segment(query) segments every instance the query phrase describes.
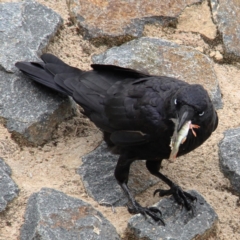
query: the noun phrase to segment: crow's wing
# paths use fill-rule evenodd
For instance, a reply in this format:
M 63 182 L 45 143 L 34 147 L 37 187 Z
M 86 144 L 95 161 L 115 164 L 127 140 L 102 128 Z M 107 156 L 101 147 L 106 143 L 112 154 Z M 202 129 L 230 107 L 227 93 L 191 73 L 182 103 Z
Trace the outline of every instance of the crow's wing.
M 170 105 L 170 100 L 172 96 L 178 89 L 187 83 L 172 78 L 151 76 L 133 80 L 126 79 L 113 85 L 108 89 L 105 101 L 104 102 L 106 116 L 109 121 L 108 125 L 113 129 L 113 133 L 110 138 L 115 144 L 127 146 L 128 145 L 139 145 L 151 141 L 155 141 L 165 134 L 165 135 L 172 131 L 173 122 L 169 119 L 177 116 L 170 116 L 166 109 L 167 104 Z

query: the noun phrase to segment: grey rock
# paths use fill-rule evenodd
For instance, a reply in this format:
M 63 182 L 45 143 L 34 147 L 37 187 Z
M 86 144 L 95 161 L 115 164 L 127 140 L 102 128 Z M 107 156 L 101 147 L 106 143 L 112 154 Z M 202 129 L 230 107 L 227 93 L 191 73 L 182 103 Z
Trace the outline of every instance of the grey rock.
M 240 128 L 235 128 L 237 129 L 232 129 L 228 130 L 224 133 L 224 137 L 222 141 L 219 144 L 219 154 L 220 168 L 226 177 L 230 180 L 233 189 L 239 196 L 240 194 Z
M 19 192 L 19 188 L 11 178 L 11 171 L 10 167 L 6 164 L 2 158 L 0 158 L 0 212 L 4 211 L 6 208 L 8 203 L 14 199 L 18 194 Z
M 118 47 L 114 47 L 101 54 L 93 56 L 93 63 L 112 64 L 130 68 L 149 73 L 154 75 L 174 77 L 185 81 L 192 84 L 202 84 L 208 92 L 214 104 L 215 108 L 221 108 L 222 106 L 221 96 L 218 82 L 211 59 L 205 55 L 191 47 L 181 45 L 161 39 L 145 37 L 129 42 Z
M 71 100 L 57 96 L 53 92 L 33 83 L 18 72 L 14 65 L 16 61 L 29 61 L 38 59 L 37 55 L 43 50 L 62 24 L 62 18 L 50 9 L 34 1 L 25 1 L 16 3 L 0 3 L 0 80 L 0 116 L 5 125 L 12 134 L 15 139 L 22 144 L 26 144 L 41 145 L 50 139 L 57 124 L 73 115 L 74 111 L 74 106 Z
M 11 132 L 14 139 L 22 144 L 27 144 L 40 145 L 51 139 L 52 134 L 57 124 L 74 114 L 74 104 L 69 98 L 63 97 L 44 87 L 38 85 L 21 74 L 16 75 L 0 71 L 0 115 L 3 120 L 4 118 L 4 123 L 8 130 Z
M 227 57 L 235 57 L 239 58 L 240 56 L 240 48 L 239 44 L 240 34 L 240 2 L 238 1 L 233 1 L 223 0 L 219 1 L 217 0 L 211 0 L 210 3 L 211 3 L 212 13 L 214 21 L 218 28 L 218 29 L 222 36 L 224 47 L 225 45 L 225 53 Z
M 120 239 L 115 229 L 103 215 L 87 203 L 79 199 L 71 197 L 59 191 L 53 189 L 43 188 L 37 193 L 32 194 L 28 200 L 27 207 L 25 214 L 25 221 L 21 229 L 20 238 L 22 240 L 38 239 L 39 240 L 75 240 L 79 239 L 110 240 L 116 240 Z
M 157 1 L 137 0 L 126 1 L 118 0 L 103 0 L 99 1 L 85 0 L 68 0 L 69 10 L 72 20 L 77 23 L 79 29 L 85 38 L 91 40 L 93 43 L 113 45 L 120 44 L 134 38 L 137 38 L 142 36 L 145 24 L 154 23 L 164 26 L 176 26 L 177 20 L 182 11 L 188 6 L 203 2 L 200 0 L 189 0 L 185 1 L 179 0 L 169 0 L 166 2 Z
M 16 70 L 14 65 L 16 61 L 33 60 L 37 60 L 37 56 L 41 54 L 42 50 L 46 47 L 49 41 L 55 34 L 63 22 L 62 18 L 56 13 L 50 9 L 34 1 L 29 0 L 16 3 L 0 3 L 0 70 L 5 70 L 9 72 L 15 72 Z
M 143 215 L 138 214 L 134 216 L 129 220 L 128 225 L 129 239 L 135 239 L 154 240 L 158 239 L 165 240 L 175 240 L 208 239 L 208 237 L 215 235 L 216 225 L 218 219 L 217 215 L 212 208 L 198 192 L 194 191 L 189 191 L 192 195 L 197 197 L 197 201 L 195 203 L 195 207 L 194 214 L 192 211 L 188 211 L 177 204 L 173 197 L 163 199 L 158 203 L 154 205 L 162 211 L 162 216 L 165 221 L 166 226 L 159 225 L 154 223 L 152 219 L 146 219 Z
M 114 176 L 114 170 L 118 160 L 118 156 L 111 153 L 107 148 L 106 144 L 102 143 L 100 146 L 90 153 L 86 155 L 81 159 L 83 163 L 77 172 L 79 173 L 81 177 L 88 195 L 93 198 L 101 204 L 109 206 L 109 205 L 118 206 L 127 203 L 127 199 L 118 183 L 117 182 Z M 158 179 L 150 174 L 146 168 L 145 161 L 135 161 L 131 166 L 128 185 L 132 193 L 135 194 L 142 192 L 159 181 Z

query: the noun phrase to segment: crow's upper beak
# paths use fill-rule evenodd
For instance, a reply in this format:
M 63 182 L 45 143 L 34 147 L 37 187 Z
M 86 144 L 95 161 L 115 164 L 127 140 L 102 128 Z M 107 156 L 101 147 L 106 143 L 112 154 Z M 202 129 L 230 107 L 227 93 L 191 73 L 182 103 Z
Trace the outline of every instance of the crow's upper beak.
M 194 115 L 194 109 L 189 106 L 185 105 L 183 106 L 182 106 L 178 114 L 178 122 L 177 131 L 179 132 L 183 126 L 187 121 L 191 121 L 193 119 Z

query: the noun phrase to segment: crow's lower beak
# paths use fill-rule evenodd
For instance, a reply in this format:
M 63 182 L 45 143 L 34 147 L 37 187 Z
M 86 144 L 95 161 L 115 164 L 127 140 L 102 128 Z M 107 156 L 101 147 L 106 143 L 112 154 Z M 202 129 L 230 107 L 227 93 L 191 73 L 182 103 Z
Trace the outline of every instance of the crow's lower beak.
M 183 126 L 187 121 L 191 121 L 193 118 L 194 114 L 194 110 L 190 107 L 186 105 L 185 105 L 183 106 L 182 106 L 179 112 L 178 118 L 178 122 L 177 131 L 179 132 Z

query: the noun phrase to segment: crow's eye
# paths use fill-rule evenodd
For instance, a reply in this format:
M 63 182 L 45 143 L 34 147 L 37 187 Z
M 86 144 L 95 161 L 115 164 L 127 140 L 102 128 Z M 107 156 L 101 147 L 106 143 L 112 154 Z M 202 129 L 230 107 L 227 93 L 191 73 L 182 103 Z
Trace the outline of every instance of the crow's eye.
M 174 100 L 174 101 L 175 106 L 176 105 L 178 104 L 177 99 Z
M 199 112 L 199 116 L 203 116 L 204 115 L 204 111 L 200 113 Z

